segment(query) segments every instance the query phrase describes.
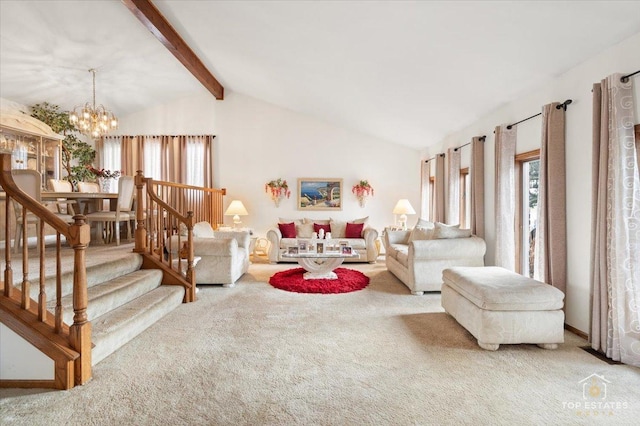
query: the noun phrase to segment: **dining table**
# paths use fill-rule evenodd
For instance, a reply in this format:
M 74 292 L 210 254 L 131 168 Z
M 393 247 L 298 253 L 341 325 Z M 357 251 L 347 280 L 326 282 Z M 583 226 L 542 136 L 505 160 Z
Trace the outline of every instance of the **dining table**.
M 118 193 L 98 192 L 64 192 L 44 191 L 40 193 L 42 201 L 58 200 L 63 199 L 76 201 L 81 204 L 93 201 L 102 209 L 100 204 L 102 201 L 109 200 L 111 205 L 110 209 L 115 209 L 115 204 L 118 197 Z

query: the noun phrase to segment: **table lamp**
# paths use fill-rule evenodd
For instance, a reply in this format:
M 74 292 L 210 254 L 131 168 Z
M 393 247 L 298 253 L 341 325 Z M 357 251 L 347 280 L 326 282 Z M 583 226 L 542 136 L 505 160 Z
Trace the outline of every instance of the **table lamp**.
M 240 200 L 233 200 L 225 212 L 225 215 L 233 215 L 234 227 L 239 227 L 241 223 L 240 216 L 248 215 L 246 208 Z
M 400 199 L 397 203 L 393 210 L 393 213 L 400 216 L 398 225 L 405 229 L 406 229 L 407 221 L 407 214 L 416 214 L 408 199 Z

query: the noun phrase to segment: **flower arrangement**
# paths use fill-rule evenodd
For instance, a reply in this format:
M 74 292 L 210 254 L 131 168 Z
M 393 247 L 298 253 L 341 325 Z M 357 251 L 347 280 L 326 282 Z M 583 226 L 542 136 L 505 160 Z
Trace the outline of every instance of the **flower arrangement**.
M 269 182 L 265 184 L 265 192 L 270 193 L 271 199 L 275 202 L 276 207 L 279 206 L 280 200 L 286 196 L 288 198 L 290 197 L 291 193 L 288 186 L 287 181 L 280 178 Z
M 374 195 L 374 190 L 367 180 L 360 180 L 358 184 L 357 184 L 352 187 L 352 193 L 355 194 L 358 200 L 361 207 L 365 207 L 364 206 L 366 202 L 366 197 Z
M 87 166 L 87 167 L 91 173 L 92 173 L 97 177 L 109 179 L 111 178 L 115 179 L 120 177 L 122 173 L 122 172 L 118 170 L 114 171 L 103 169 L 105 168 L 99 169 L 97 169 L 92 166 Z

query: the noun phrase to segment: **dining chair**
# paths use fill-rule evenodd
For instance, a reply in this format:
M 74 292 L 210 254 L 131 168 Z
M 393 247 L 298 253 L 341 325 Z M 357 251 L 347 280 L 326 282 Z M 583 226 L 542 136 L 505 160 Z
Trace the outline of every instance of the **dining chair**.
M 105 241 L 110 241 L 115 233 L 116 246 L 120 244 L 120 222 L 126 222 L 127 226 L 127 238 L 131 240 L 131 221 L 135 219 L 135 213 L 133 209 L 133 202 L 135 185 L 133 176 L 121 176 L 118 181 L 118 197 L 115 211 L 111 210 L 107 211 L 100 211 L 87 214 L 86 217 L 88 222 L 108 223 L 110 225 L 102 230 Z
M 72 183 L 66 180 L 49 179 L 49 187 L 55 192 L 73 192 L 73 188 Z M 56 205 L 58 213 L 64 214 L 75 215 L 75 211 L 72 205 L 77 203 L 73 200 L 69 200 L 65 198 L 58 198 Z
M 82 213 L 86 215 L 93 212 L 103 210 L 103 200 L 85 200 L 81 209 Z M 100 185 L 94 182 L 78 182 L 77 186 L 80 193 L 97 193 L 101 192 Z
M 36 201 L 42 204 L 41 193 L 41 176 L 38 171 L 29 169 L 19 169 L 17 170 L 12 170 L 12 177 L 18 188 L 24 192 Z M 13 200 L 14 211 L 16 222 L 16 230 L 14 242 L 14 252 L 17 252 L 18 248 L 25 242 L 22 241 L 23 227 L 32 224 L 36 226 L 36 235 L 38 239 L 37 249 L 40 247 L 39 234 L 38 229 L 40 218 L 34 214 L 27 211 L 25 224 L 23 220 L 23 210 L 21 205 Z M 67 223 L 74 223 L 72 216 L 68 214 L 57 213 L 55 214 Z

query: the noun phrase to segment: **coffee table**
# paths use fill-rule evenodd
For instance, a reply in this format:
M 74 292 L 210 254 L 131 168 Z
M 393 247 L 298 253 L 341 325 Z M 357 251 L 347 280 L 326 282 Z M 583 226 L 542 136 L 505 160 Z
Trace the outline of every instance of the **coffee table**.
M 352 254 L 343 254 L 340 252 L 336 251 L 334 252 L 315 253 L 317 252 L 299 253 L 295 254 L 291 253 L 283 253 L 282 257 L 296 259 L 299 265 L 307 271 L 303 276 L 306 279 L 338 279 L 337 275 L 333 271 L 342 264 L 345 259 L 350 258 L 358 258 L 359 254 L 354 251 Z

